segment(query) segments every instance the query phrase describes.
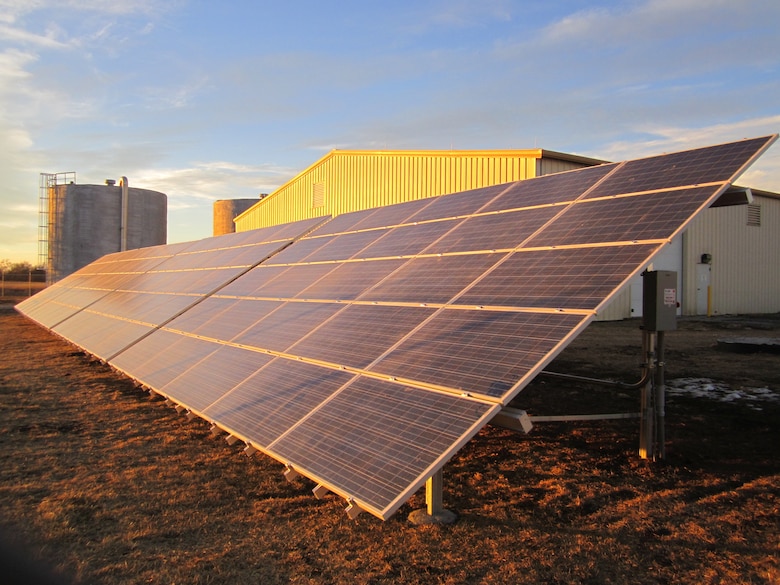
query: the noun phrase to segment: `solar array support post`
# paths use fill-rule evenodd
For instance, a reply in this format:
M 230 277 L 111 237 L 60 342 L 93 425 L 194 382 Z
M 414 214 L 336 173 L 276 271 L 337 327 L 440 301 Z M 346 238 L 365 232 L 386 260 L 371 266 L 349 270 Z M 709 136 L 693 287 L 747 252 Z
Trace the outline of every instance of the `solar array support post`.
M 439 468 L 426 482 L 426 508 L 413 511 L 409 516 L 409 521 L 416 525 L 425 524 L 448 524 L 453 522 L 457 519 L 457 515 L 453 512 L 443 507 L 443 471 Z
M 664 346 L 664 331 L 658 331 L 656 343 L 656 360 L 657 360 L 655 372 L 655 394 L 654 398 L 655 404 L 655 441 L 654 458 L 661 459 L 665 459 L 665 379 Z
M 649 371 L 650 375 L 646 376 L 647 381 L 642 388 L 640 400 L 641 401 L 640 410 L 641 414 L 640 423 L 640 435 L 639 454 L 642 459 L 652 458 L 654 438 L 654 427 L 655 419 L 653 409 L 653 372 L 655 364 L 654 346 L 655 344 L 655 333 L 650 331 L 642 330 L 643 346 L 643 352 L 645 359 L 645 363 L 644 368 Z
M 426 499 L 427 513 L 432 516 L 439 514 L 443 511 L 443 475 L 442 470 L 439 470 L 430 477 L 426 483 Z

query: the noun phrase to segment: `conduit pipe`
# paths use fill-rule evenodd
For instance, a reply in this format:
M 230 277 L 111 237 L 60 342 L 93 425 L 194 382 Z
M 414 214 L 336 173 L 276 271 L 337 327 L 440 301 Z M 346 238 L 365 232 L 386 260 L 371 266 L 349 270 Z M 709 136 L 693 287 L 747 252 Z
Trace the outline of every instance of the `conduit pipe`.
M 585 382 L 607 386 L 611 386 L 629 390 L 640 389 L 650 380 L 650 371 L 644 368 L 642 377 L 638 382 L 632 383 L 587 377 L 575 375 L 548 371 L 544 370 L 539 373 L 540 376 L 552 377 L 567 380 Z
M 120 178 L 121 198 L 121 213 L 120 236 L 120 251 L 126 251 L 128 238 L 127 234 L 128 228 L 129 191 L 129 190 L 127 177 L 123 176 Z

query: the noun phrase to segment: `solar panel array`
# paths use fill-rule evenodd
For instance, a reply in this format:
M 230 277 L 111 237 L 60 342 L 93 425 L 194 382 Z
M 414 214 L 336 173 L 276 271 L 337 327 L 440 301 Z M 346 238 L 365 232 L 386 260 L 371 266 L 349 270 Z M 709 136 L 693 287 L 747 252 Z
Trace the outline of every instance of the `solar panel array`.
M 193 242 L 109 255 L 18 306 L 20 311 L 143 384 L 380 518 L 388 518 L 433 474 L 485 425 L 592 320 L 611 297 L 774 141 L 775 136 L 603 166 L 408 203 Z

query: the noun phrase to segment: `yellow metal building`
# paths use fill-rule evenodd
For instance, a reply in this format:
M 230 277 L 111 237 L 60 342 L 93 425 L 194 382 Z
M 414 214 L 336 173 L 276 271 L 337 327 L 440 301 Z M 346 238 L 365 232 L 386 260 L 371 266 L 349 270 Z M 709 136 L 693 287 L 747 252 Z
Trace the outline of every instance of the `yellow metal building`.
M 538 149 L 524 150 L 431 151 L 368 151 L 334 150 L 235 218 L 236 231 L 245 231 L 309 218 L 340 214 L 515 181 L 602 163 L 597 159 Z

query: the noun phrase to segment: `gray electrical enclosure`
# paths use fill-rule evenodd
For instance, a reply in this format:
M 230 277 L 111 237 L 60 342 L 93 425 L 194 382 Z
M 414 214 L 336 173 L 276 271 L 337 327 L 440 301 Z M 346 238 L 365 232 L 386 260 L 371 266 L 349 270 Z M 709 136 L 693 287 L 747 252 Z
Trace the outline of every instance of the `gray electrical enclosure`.
M 643 275 L 643 329 L 650 331 L 662 331 L 677 330 L 677 273 L 673 271 L 646 271 Z

